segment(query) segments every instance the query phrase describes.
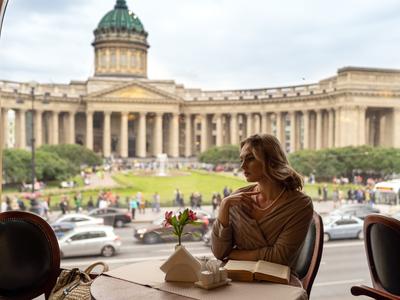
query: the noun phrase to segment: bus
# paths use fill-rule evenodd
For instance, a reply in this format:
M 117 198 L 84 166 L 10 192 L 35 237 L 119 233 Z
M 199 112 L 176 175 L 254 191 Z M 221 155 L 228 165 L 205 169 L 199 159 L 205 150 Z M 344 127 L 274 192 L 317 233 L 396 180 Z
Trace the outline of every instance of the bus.
M 395 179 L 393 180 L 376 183 L 374 188 L 375 196 L 375 203 L 377 204 L 398 205 L 400 204 L 399 197 L 400 199 L 400 179 Z

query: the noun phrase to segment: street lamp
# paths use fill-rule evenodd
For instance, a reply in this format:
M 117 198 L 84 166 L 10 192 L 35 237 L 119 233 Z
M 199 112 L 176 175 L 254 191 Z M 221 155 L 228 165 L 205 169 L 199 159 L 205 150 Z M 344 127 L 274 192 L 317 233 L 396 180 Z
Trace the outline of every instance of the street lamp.
M 32 197 L 34 196 L 35 190 L 35 130 L 34 132 L 35 124 L 34 120 L 35 116 L 34 106 L 35 98 L 35 89 L 37 85 L 37 83 L 35 82 L 31 82 L 30 85 L 31 105 L 31 167 L 32 193 Z

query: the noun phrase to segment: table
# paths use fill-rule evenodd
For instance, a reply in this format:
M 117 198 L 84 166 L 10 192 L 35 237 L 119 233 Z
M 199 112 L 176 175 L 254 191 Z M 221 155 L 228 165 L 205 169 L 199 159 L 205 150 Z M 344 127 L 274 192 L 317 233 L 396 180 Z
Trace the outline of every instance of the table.
M 205 290 L 195 287 L 193 283 L 164 282 L 164 274 L 158 267 L 163 263 L 160 261 L 146 261 L 144 262 L 136 263 L 109 271 L 106 275 L 102 275 L 95 279 L 91 287 L 91 293 L 94 299 L 99 300 L 157 299 L 164 300 L 202 299 L 235 300 L 242 300 L 251 297 L 257 299 L 301 300 L 308 299 L 305 291 L 301 288 L 279 284 L 263 282 L 233 282 L 228 286 L 221 287 L 211 290 Z

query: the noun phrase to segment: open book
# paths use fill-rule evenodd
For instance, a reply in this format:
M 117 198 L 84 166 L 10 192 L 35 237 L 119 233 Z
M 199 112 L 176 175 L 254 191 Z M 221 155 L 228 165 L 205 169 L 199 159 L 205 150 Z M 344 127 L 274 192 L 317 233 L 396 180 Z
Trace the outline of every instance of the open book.
M 256 262 L 254 261 L 249 261 L 229 260 L 224 267 L 228 270 L 228 277 L 235 281 L 246 281 L 261 280 L 279 283 L 284 284 L 288 284 L 290 280 L 290 267 L 283 265 L 260 260 Z

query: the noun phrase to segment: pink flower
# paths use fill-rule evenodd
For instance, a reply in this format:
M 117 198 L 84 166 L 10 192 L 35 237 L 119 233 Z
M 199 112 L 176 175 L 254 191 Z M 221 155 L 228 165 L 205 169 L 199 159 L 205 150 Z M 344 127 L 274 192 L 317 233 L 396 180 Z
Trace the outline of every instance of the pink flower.
M 191 210 L 189 210 L 189 220 L 192 222 L 197 220 L 198 219 L 196 213 Z

